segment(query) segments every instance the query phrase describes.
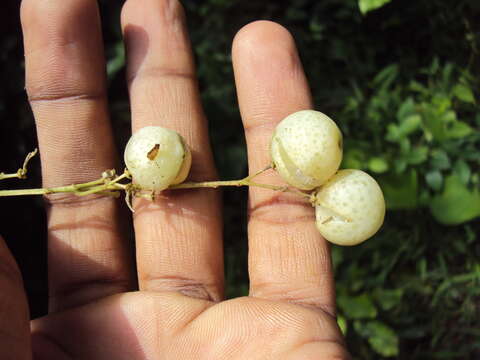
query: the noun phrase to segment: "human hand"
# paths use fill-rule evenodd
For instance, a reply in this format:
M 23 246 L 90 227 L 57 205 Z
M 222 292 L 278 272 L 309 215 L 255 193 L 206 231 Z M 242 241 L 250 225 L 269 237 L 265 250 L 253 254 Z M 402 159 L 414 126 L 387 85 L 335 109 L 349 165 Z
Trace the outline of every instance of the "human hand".
M 28 323 L 28 310 L 18 270 L 4 243 L 0 242 L 0 359 L 35 359 L 116 359 L 347 359 L 348 355 L 334 316 L 334 286 L 328 246 L 315 227 L 312 207 L 290 194 L 250 188 L 249 246 L 250 296 L 223 301 L 223 276 L 221 208 L 217 191 L 212 189 L 166 191 L 153 202 L 142 199 L 136 200 L 134 214 L 136 266 L 130 257 L 131 247 L 124 231 L 125 220 L 118 199 L 94 196 L 87 199 L 66 195 L 48 197 L 49 315 Z M 117 166 L 107 107 L 104 60 L 96 0 L 22 0 L 22 15 L 26 60 L 26 87 L 36 120 L 45 187 L 82 182 L 97 178 L 100 172 Z M 189 42 L 181 7 L 175 0 L 127 0 L 121 16 L 128 57 L 128 74 L 133 130 L 150 125 L 160 125 L 176 130 L 185 137 L 193 152 L 192 180 L 208 180 L 216 176 L 208 139 L 206 121 L 201 108 Z M 272 22 L 257 22 L 246 26 L 236 36 L 233 45 L 233 59 L 239 102 L 247 140 L 250 172 L 254 173 L 269 164 L 268 143 L 276 123 L 288 114 L 312 106 L 309 90 L 292 38 L 286 30 Z M 273 184 L 282 182 L 276 175 L 264 173 L 261 181 Z

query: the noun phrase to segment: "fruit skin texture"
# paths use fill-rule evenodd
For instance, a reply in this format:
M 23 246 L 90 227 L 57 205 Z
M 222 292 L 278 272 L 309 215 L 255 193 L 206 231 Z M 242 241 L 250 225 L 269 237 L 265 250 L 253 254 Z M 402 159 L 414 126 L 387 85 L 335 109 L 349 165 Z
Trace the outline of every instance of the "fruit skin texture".
M 145 190 L 149 190 L 160 191 L 166 189 L 169 185 L 176 184 L 183 182 L 187 176 L 191 165 L 191 152 L 181 136 L 175 131 L 158 126 L 149 126 L 140 129 L 132 135 L 126 146 L 124 154 L 124 160 L 128 170 L 132 176 L 135 183 Z
M 271 157 L 275 168 L 283 179 L 289 184 L 297 188 L 305 190 L 311 190 L 325 183 L 338 169 L 342 159 L 342 135 L 335 122 L 323 113 L 312 110 L 302 110 L 288 116 L 278 124 L 272 137 L 270 147 Z
M 377 182 L 368 174 L 360 170 L 341 170 L 336 174 L 315 193 L 316 224 L 319 231 L 330 242 L 340 245 L 356 245 L 366 240 L 375 234 L 383 224 L 385 213 L 385 203 L 382 191 Z

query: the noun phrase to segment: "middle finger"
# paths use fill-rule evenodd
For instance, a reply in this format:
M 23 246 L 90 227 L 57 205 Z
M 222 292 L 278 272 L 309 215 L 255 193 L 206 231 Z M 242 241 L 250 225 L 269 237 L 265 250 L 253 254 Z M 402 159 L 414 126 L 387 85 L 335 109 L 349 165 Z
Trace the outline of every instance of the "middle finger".
M 184 137 L 192 152 L 193 159 L 190 180 L 204 180 L 215 178 L 215 170 L 209 144 L 206 122 L 200 103 L 193 60 L 182 7 L 177 0 L 127 0 L 122 13 L 122 24 L 129 62 L 127 70 L 132 110 L 132 126 L 134 131 L 146 126 L 159 125 L 175 130 Z M 221 234 L 221 220 L 218 195 L 212 190 L 165 191 L 152 204 L 146 200 L 138 200 L 135 205 L 134 223 L 136 232 L 138 278 L 140 290 L 179 291 L 190 296 L 214 300 L 221 299 L 223 283 L 223 264 Z

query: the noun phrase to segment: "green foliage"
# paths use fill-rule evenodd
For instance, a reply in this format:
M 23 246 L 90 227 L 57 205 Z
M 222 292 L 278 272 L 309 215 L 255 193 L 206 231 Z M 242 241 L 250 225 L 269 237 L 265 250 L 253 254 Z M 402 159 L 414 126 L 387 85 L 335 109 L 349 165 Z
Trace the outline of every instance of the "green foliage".
M 429 64 L 419 69 L 407 70 L 399 63 L 389 64 L 375 74 L 364 88 L 353 86 L 338 116 L 346 136 L 343 166 L 364 169 L 375 174 L 384 192 L 389 210 L 384 230 L 360 250 L 334 248 L 340 261 L 336 261 L 339 310 L 351 330 L 347 334 L 349 340 L 367 358 L 374 358 L 361 340 L 367 341 L 371 350 L 384 357 L 401 356 L 402 346 L 424 338 L 430 350 L 422 350 L 414 347 L 408 358 L 465 358 L 479 345 L 475 321 L 480 315 L 475 307 L 480 294 L 478 272 L 480 262 L 477 255 L 468 251 L 478 235 L 478 221 L 464 227 L 452 226 L 471 222 L 480 216 L 480 186 L 478 177 L 480 166 L 480 125 L 474 89 L 478 88 L 479 79 L 453 63 L 435 59 Z M 377 314 L 371 317 L 357 315 L 366 313 L 367 301 L 359 302 L 367 293 Z M 444 345 L 452 339 L 463 339 L 455 349 Z M 452 227 L 446 228 L 436 225 L 435 221 Z M 368 264 L 368 270 L 360 271 L 362 264 Z
M 357 89 L 347 101 L 347 105 L 341 114 L 345 127 L 363 122 L 369 131 L 352 140 L 347 138 L 345 142 L 346 149 L 344 166 L 353 166 L 376 173 L 385 193 L 388 209 L 411 209 L 421 206 L 429 206 L 434 217 L 443 224 L 456 224 L 469 221 L 480 215 L 478 197 L 479 183 L 470 175 L 480 170 L 480 133 L 478 129 L 475 101 L 473 90 L 478 83 L 468 71 L 461 70 L 451 63 L 441 65 L 436 58 L 430 65 L 405 79 L 401 77 L 401 69 L 398 64 L 388 65 L 373 78 L 369 87 L 362 93 Z M 359 139 L 362 144 L 360 156 L 358 147 Z
M 467 187 L 457 175 L 453 174 L 446 177 L 443 192 L 433 197 L 430 206 L 431 211 L 434 217 L 439 221 L 445 224 L 454 225 L 468 221 L 476 217 L 480 216 L 480 193 L 478 187 L 470 191 Z
M 337 303 L 340 308 L 347 318 L 352 319 L 375 318 L 377 315 L 377 311 L 369 295 L 363 294 L 356 296 L 344 296 L 341 294 L 337 294 Z
M 355 330 L 363 337 L 367 339 L 372 348 L 379 354 L 386 357 L 390 357 L 398 355 L 399 351 L 399 342 L 398 337 L 392 329 L 386 325 L 378 321 L 369 321 L 365 322 L 355 321 L 354 326 Z
M 361 12 L 364 14 L 379 8 L 390 2 L 392 0 L 358 0 L 359 7 Z

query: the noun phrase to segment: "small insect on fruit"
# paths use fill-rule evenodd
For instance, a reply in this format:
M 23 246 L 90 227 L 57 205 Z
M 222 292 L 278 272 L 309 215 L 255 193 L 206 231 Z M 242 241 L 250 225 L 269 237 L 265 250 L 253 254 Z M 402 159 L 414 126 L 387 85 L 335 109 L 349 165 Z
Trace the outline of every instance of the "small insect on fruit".
M 311 190 L 325 183 L 339 168 L 342 158 L 342 135 L 335 122 L 326 115 L 320 112 L 311 110 L 302 110 L 288 116 L 279 123 L 272 137 L 270 147 L 271 157 L 275 168 L 283 179 L 289 184 L 297 188 L 305 190 Z
M 340 245 L 356 245 L 366 240 L 375 234 L 383 224 L 385 213 L 385 203 L 382 191 L 376 181 L 368 174 L 360 170 L 350 170 L 341 170 L 331 178 L 315 192 L 316 225 L 321 234 L 330 242 Z
M 191 164 L 191 152 L 182 137 L 175 131 L 158 126 L 149 126 L 140 129 L 132 135 L 126 146 L 124 154 L 124 161 L 135 183 L 143 189 L 148 190 L 160 191 L 165 189 L 171 185 L 183 182 L 187 176 L 189 172 Z

